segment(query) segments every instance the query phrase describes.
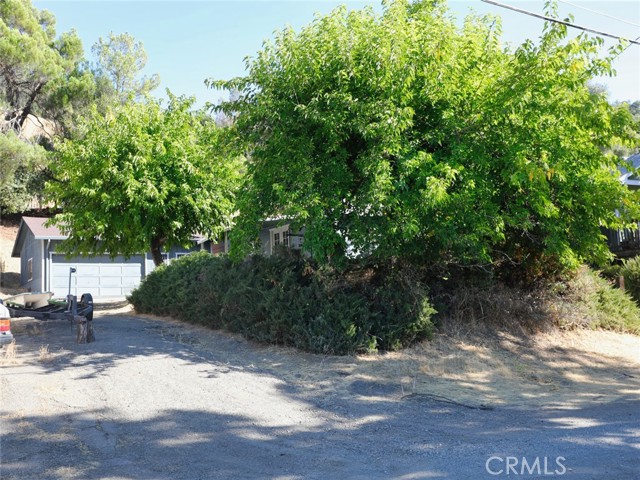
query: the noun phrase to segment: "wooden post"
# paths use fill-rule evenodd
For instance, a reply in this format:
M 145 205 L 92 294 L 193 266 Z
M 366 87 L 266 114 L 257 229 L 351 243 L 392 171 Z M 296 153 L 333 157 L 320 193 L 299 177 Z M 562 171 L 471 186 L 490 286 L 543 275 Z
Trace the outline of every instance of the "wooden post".
M 77 325 L 77 343 L 89 343 L 95 341 L 95 338 L 93 330 L 93 325 L 92 321 L 88 321 L 84 316 L 75 316 L 74 321 Z
M 625 289 L 625 281 L 624 276 L 619 276 L 618 279 L 618 285 L 620 289 L 624 291 Z

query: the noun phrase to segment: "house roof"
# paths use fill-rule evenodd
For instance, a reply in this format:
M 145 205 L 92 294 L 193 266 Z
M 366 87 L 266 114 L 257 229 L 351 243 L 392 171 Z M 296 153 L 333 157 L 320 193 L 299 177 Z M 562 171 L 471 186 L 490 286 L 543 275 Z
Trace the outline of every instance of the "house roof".
M 625 166 L 621 165 L 619 168 L 620 176 L 620 181 L 629 186 L 636 186 L 640 185 L 640 178 L 636 175 L 635 171 L 631 171 Z M 635 169 L 640 169 L 640 153 L 637 153 L 626 158 L 624 164 Z
M 45 222 L 50 219 L 46 218 L 34 217 L 22 217 L 20 225 L 12 251 L 12 257 L 19 257 L 28 231 L 31 232 L 36 240 L 63 240 L 69 237 L 63 234 L 56 226 L 45 226 Z
M 63 234 L 56 226 L 44 226 L 49 218 L 29 217 L 22 217 L 20 225 L 12 251 L 12 257 L 19 257 L 27 234 L 27 230 L 31 232 L 36 240 L 63 240 L 68 238 L 68 235 Z M 192 241 L 199 245 L 207 241 L 207 237 L 202 235 L 196 234 L 191 237 Z

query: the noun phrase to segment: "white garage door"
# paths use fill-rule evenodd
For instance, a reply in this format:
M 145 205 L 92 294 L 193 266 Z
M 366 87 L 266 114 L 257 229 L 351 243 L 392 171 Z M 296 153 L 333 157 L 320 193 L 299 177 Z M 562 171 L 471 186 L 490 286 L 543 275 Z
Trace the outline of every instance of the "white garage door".
M 76 268 L 76 272 L 71 274 L 71 294 L 79 296 L 85 293 L 90 293 L 95 298 L 108 298 L 123 297 L 131 293 L 133 289 L 139 285 L 142 277 L 142 258 L 134 257 L 126 261 L 121 257 L 116 257 L 112 262 L 107 255 L 94 258 L 68 260 L 62 255 L 53 254 L 52 258 L 51 281 L 50 285 L 55 297 L 65 297 L 69 291 L 69 277 L 70 267 Z

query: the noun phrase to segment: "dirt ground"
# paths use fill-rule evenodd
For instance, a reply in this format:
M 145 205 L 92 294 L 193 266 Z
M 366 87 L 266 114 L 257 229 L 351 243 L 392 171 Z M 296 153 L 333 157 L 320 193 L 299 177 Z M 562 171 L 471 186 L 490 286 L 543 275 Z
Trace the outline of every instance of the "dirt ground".
M 259 346 L 240 337 L 164 318 L 136 315 L 126 302 L 97 305 L 95 325 L 96 343 L 76 345 L 74 330 L 65 322 L 41 322 L 30 319 L 14 319 L 12 328 L 17 343 L 0 351 L 0 479 L 199 479 L 224 478 L 323 479 L 327 478 L 470 479 L 497 478 L 487 469 L 490 458 L 498 468 L 506 457 L 560 461 L 562 474 L 572 479 L 638 480 L 640 460 L 640 337 L 601 331 L 554 331 L 528 336 L 503 332 L 481 333 L 455 325 L 444 325 L 434 339 L 400 352 L 350 357 L 304 354 L 289 348 Z M 0 227 L 0 261 L 11 249 L 15 229 Z M 0 289 L 0 298 L 16 290 L 5 286 Z M 546 472 L 534 472 L 523 478 L 541 478 Z
M 343 375 L 367 381 L 374 379 L 395 386 L 402 395 L 437 394 L 463 401 L 474 401 L 493 405 L 560 404 L 577 404 L 595 399 L 610 400 L 628 395 L 640 395 L 640 337 L 610 332 L 583 330 L 540 333 L 530 337 L 505 333 L 483 334 L 455 326 L 445 325 L 433 340 L 400 352 L 356 357 L 322 357 L 321 368 L 307 368 L 305 362 L 297 363 L 297 359 L 303 360 L 308 356 L 289 349 L 263 347 L 272 355 L 286 357 L 287 365 L 296 364 L 294 369 L 284 369 L 279 373 L 285 379 L 301 378 L 318 386 L 325 384 L 324 369 L 337 370 Z M 19 259 L 12 259 L 10 255 L 18 228 L 18 222 L 5 222 L 0 227 L 0 262 L 4 262 L 3 284 L 0 288 L 0 298 L 18 292 Z M 101 308 L 108 309 L 110 314 L 133 314 L 129 305 L 107 304 Z M 207 329 L 193 326 L 189 328 L 201 331 L 197 341 L 202 342 L 210 333 Z M 167 329 L 180 329 L 180 325 L 169 319 L 161 319 Z
M 637 338 L 593 331 L 536 337 L 529 342 L 505 336 L 475 339 L 456 331 L 401 353 L 371 356 L 339 357 L 305 354 L 288 349 L 259 346 L 236 336 L 165 319 L 137 315 L 125 303 L 101 308 L 95 315 L 95 343 L 77 345 L 73 329 L 64 322 L 14 321 L 16 348 L 2 351 L 0 389 L 2 479 L 196 479 L 225 478 L 322 479 L 327 478 L 470 479 L 496 478 L 486 470 L 489 459 L 510 457 L 562 461 L 565 476 L 572 479 L 637 480 L 640 454 L 640 367 Z
M 365 382 L 373 382 L 400 396 L 438 395 L 471 405 L 522 407 L 526 406 L 577 407 L 592 401 L 610 401 L 629 396 L 640 398 L 640 338 L 632 335 L 600 331 L 551 332 L 524 339 L 500 332 L 493 338 L 458 333 L 440 333 L 432 340 L 403 351 L 353 357 L 317 356 L 278 347 L 259 347 L 276 359 L 269 364 L 284 380 L 294 382 L 301 381 L 320 389 L 328 387 L 334 395 L 347 394 L 340 383 L 327 384 L 336 374 Z M 189 326 L 198 333 L 191 341 L 212 349 L 217 338 L 208 341 L 210 331 L 203 327 Z M 161 320 L 167 333 L 182 329 L 182 323 L 150 316 L 141 317 Z

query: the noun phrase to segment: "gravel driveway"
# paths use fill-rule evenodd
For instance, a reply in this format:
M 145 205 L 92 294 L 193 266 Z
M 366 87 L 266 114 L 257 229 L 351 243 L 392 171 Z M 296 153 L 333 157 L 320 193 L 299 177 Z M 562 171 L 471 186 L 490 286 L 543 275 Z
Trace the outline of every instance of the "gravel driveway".
M 15 357 L 1 360 L 1 479 L 378 479 L 430 479 L 545 478 L 636 480 L 640 478 L 640 401 L 636 393 L 608 403 L 592 402 L 573 408 L 487 406 L 424 394 L 412 395 L 390 382 L 350 374 L 348 357 L 325 357 L 257 346 L 237 337 L 168 321 L 106 312 L 95 316 L 96 343 L 75 345 L 75 334 L 65 322 L 39 322 L 22 318 L 13 322 L 19 348 Z M 313 371 L 322 371 L 322 377 L 307 374 Z

